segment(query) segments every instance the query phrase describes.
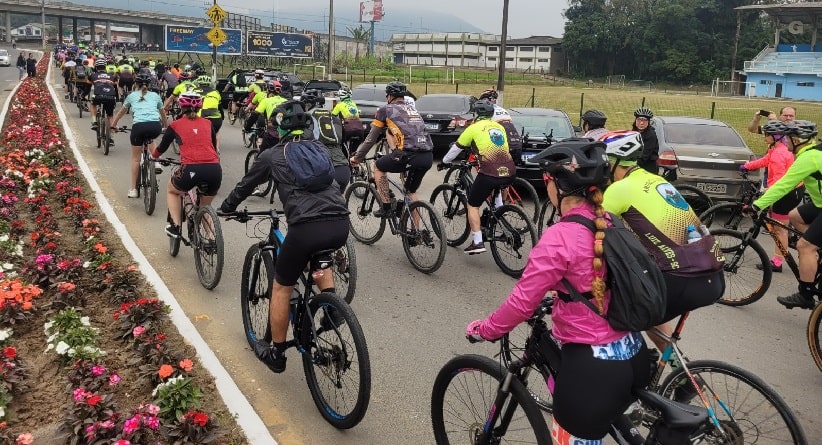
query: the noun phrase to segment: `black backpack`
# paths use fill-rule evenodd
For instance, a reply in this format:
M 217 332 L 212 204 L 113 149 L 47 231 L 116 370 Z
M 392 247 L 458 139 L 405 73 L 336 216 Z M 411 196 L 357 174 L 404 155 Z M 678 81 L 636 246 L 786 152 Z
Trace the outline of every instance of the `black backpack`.
M 295 140 L 285 144 L 284 153 L 287 163 L 296 180 L 297 186 L 310 192 L 320 191 L 329 187 L 334 181 L 334 168 L 328 151 L 322 144 L 312 140 Z
M 316 139 L 328 146 L 336 146 L 341 144 L 342 126 L 340 121 L 335 121 L 334 117 L 329 110 L 321 108 L 311 110 L 312 121 L 314 126 Z
M 76 65 L 75 69 L 74 70 L 76 79 L 83 79 L 83 80 L 87 78 L 88 71 L 84 65 Z
M 653 258 L 644 247 L 634 233 L 625 227 L 618 216 L 610 213 L 614 226 L 604 229 L 605 236 L 603 242 L 604 260 L 608 270 L 607 284 L 612 293 L 608 310 L 604 317 L 614 329 L 635 332 L 644 331 L 660 324 L 664 321 L 667 304 L 667 290 L 663 274 Z M 572 300 L 582 302 L 589 306 L 594 312 L 599 313 L 596 307 L 576 290 L 566 278 L 561 280 L 568 290 Z M 563 220 L 580 223 L 596 234 L 596 227 L 593 221 L 579 215 L 571 215 Z
M 240 71 L 235 73 L 234 78 L 236 82 L 234 83 L 235 87 L 238 87 L 243 88 L 248 86 L 245 72 Z

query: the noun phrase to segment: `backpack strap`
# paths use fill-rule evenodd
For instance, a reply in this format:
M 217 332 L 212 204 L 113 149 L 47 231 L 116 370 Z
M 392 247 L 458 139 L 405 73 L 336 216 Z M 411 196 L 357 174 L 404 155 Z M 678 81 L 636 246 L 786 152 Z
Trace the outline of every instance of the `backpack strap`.
M 596 228 L 594 221 L 581 215 L 570 215 L 561 219 L 564 221 L 568 221 L 577 223 L 582 225 L 586 227 L 590 230 L 595 233 L 597 229 Z M 624 224 L 622 223 L 621 218 L 617 215 L 611 212 L 607 212 L 608 215 L 610 215 L 610 221 L 613 227 L 618 228 L 624 228 Z
M 590 300 L 583 297 L 576 288 L 572 285 L 568 279 L 563 277 L 561 281 L 568 291 L 569 296 L 572 301 L 579 302 L 583 303 L 591 309 L 594 313 L 607 320 L 607 315 L 600 314 L 599 311 Z

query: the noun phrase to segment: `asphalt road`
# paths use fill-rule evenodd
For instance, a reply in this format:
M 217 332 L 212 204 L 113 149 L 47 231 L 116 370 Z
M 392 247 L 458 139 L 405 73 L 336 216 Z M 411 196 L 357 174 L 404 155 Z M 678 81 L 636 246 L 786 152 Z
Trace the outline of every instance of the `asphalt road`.
M 398 238 L 388 235 L 371 247 L 356 243 L 359 275 L 358 291 L 352 305 L 365 331 L 371 357 L 373 379 L 371 401 L 367 415 L 360 425 L 350 431 L 337 431 L 323 421 L 311 400 L 297 352 L 290 350 L 288 369 L 281 375 L 272 374 L 252 355 L 243 336 L 239 305 L 241 259 L 253 241 L 246 237 L 244 224 L 223 222 L 227 260 L 220 285 L 211 292 L 199 286 L 190 249 L 183 247 L 178 258 L 169 257 L 164 229 L 166 209 L 162 193 L 153 217 L 145 215 L 141 200 L 127 199 L 129 150 L 127 135 L 118 134 L 109 157 L 95 147 L 90 115 L 78 120 L 76 107 L 66 105 L 60 97 L 83 155 L 112 205 L 136 242 L 179 301 L 188 316 L 281 444 L 424 444 L 433 442 L 430 425 L 430 391 L 437 371 L 449 358 L 462 353 L 495 354 L 495 345 L 470 345 L 463 339 L 464 326 L 472 320 L 488 315 L 507 295 L 515 281 L 499 271 L 490 254 L 467 256 L 459 249 L 449 248 L 442 269 L 431 275 L 422 275 L 407 262 Z M 797 413 L 811 443 L 822 438 L 822 423 L 819 418 L 822 398 L 822 376 L 810 357 L 804 333 L 810 311 L 784 310 L 774 299 L 796 289 L 791 274 L 777 274 L 767 296 L 749 307 L 735 308 L 716 305 L 692 313 L 680 344 L 692 359 L 721 359 L 752 371 L 774 387 Z M 246 149 L 242 147 L 240 130 L 227 124 L 222 129 L 223 187 L 215 202 L 219 204 L 240 178 Z M 0 68 L 0 100 L 17 78 L 16 67 Z M 426 177 L 420 194 L 427 196 L 442 176 L 433 169 Z M 267 201 L 249 197 L 248 208 L 263 208 Z M 168 178 L 167 172 L 159 176 L 163 188 Z M 128 115 L 121 123 L 129 126 Z

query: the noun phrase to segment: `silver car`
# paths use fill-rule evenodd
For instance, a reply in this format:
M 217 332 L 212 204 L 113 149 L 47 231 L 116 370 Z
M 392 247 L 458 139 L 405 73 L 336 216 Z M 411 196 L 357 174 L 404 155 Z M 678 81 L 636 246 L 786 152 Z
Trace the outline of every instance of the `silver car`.
M 7 50 L 3 49 L 0 49 L 0 66 L 10 66 L 11 64 L 10 60 L 11 62 L 10 56 Z
M 743 182 L 739 174 L 739 166 L 755 158 L 754 154 L 735 130 L 721 121 L 701 118 L 657 116 L 653 118 L 652 123 L 656 130 L 659 142 L 658 166 L 678 172 L 675 183 L 681 183 L 697 187 L 714 200 L 726 201 L 739 200 Z

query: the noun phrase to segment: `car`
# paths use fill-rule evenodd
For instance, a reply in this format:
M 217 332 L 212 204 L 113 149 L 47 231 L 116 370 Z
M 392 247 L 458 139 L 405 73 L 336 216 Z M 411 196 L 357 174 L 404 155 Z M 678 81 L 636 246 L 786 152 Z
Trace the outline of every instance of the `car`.
M 704 118 L 673 116 L 655 116 L 651 122 L 655 129 L 659 140 L 659 156 L 657 164 L 665 169 L 676 172 L 675 178 L 669 177 L 675 185 L 680 183 L 693 186 L 701 190 L 715 201 L 735 201 L 741 197 L 744 181 L 739 174 L 739 166 L 746 162 L 755 159 L 755 155 L 746 144 L 737 131 L 722 121 Z
M 0 49 L 0 66 L 10 66 L 11 64 L 11 59 L 9 54 L 7 50 L 3 49 Z
M 267 82 L 273 79 L 281 80 L 283 79 L 288 80 L 292 87 L 293 95 L 297 96 L 301 95 L 301 94 L 304 89 L 305 83 L 299 77 L 292 73 L 279 70 L 266 70 L 263 79 Z
M 534 185 L 537 190 L 544 189 L 541 169 L 537 164 L 529 162 L 528 160 L 552 144 L 559 141 L 576 136 L 577 130 L 572 124 L 567 114 L 561 110 L 545 108 L 512 108 L 508 110 L 516 128 L 522 137 L 523 145 L 521 158 L 517 164 L 517 176 L 526 179 Z
M 377 109 L 387 103 L 385 91 L 387 84 L 362 84 L 355 87 L 351 90 L 351 99 L 357 104 L 360 114 L 360 118 L 366 131 L 370 131 L 370 125 L 374 118 Z
M 455 142 L 461 134 L 473 121 L 474 117 L 471 108 L 477 97 L 461 94 L 426 94 L 416 100 L 416 109 L 424 120 L 426 129 L 433 141 L 435 153 L 447 150 L 451 143 Z

